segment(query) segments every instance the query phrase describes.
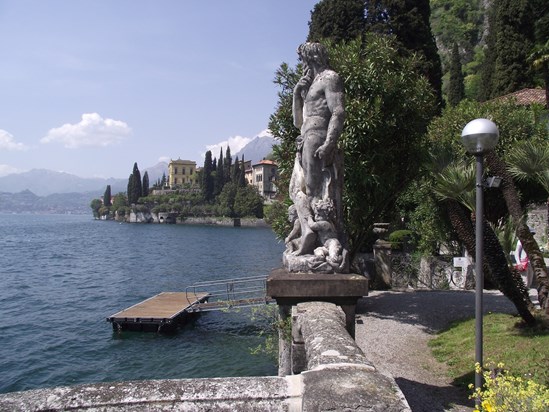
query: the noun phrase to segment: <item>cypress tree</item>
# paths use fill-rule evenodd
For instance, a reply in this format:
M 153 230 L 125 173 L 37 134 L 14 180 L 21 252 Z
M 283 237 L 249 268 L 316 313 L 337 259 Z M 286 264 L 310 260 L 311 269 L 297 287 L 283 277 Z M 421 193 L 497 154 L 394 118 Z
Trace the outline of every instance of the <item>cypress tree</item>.
M 246 170 L 245 167 L 244 154 L 242 154 L 241 168 L 238 183 L 239 181 L 239 186 L 244 187 L 246 186 L 246 182 L 245 175 Z
M 240 167 L 238 158 L 236 158 L 235 161 L 233 169 L 232 180 L 232 181 L 238 185 L 239 181 L 240 173 Z
M 166 185 L 167 183 L 167 178 L 165 172 L 163 174 L 160 182 L 162 190 Z
M 143 197 L 145 197 L 149 195 L 149 178 L 148 173 L 149 172 L 145 171 L 142 182 L 142 193 Z
M 103 202 L 104 206 L 109 207 L 112 205 L 111 198 L 111 186 L 109 185 L 107 185 L 103 197 Z
M 464 97 L 465 92 L 464 83 L 464 79 L 458 46 L 457 43 L 454 43 L 452 50 L 450 66 L 449 69 L 450 77 L 448 93 L 448 102 L 450 106 L 455 107 Z
M 431 10 L 429 0 L 406 1 L 402 0 L 366 0 L 366 7 L 368 16 L 366 20 L 366 30 L 394 36 L 401 52 L 406 56 L 417 52 L 422 59 L 416 63 L 418 71 L 427 77 L 439 104 L 442 107 L 442 67 L 434 37 L 431 30 L 430 21 Z
M 208 202 L 212 200 L 214 196 L 213 192 L 214 188 L 212 172 L 212 153 L 208 150 L 205 155 L 205 159 L 202 174 L 202 191 L 204 198 Z
M 533 74 L 527 60 L 534 43 L 534 37 L 535 19 L 530 0 L 501 0 L 493 3 L 488 11 L 489 21 L 489 28 L 484 61 L 481 74 L 482 80 L 479 99 L 483 101 L 513 92 L 533 85 Z
M 223 158 L 223 151 L 221 147 L 220 152 L 219 159 L 217 164 L 217 168 L 215 182 L 215 195 L 217 196 L 222 190 L 225 183 L 224 169 Z
M 224 161 L 224 165 L 225 169 L 224 168 L 225 183 L 231 181 L 232 161 L 231 153 L 230 148 L 228 145 L 227 147 Z
M 133 198 L 134 202 L 131 203 L 137 203 L 138 199 L 141 197 L 143 193 L 141 176 L 137 163 L 134 163 L 134 165 L 132 175 L 133 176 L 132 183 L 133 186 L 132 191 Z
M 363 0 L 323 0 L 316 4 L 311 12 L 311 19 L 309 23 L 309 31 L 307 41 L 317 42 L 326 39 L 330 39 L 336 42 L 351 40 L 361 35 L 364 28 L 365 21 Z

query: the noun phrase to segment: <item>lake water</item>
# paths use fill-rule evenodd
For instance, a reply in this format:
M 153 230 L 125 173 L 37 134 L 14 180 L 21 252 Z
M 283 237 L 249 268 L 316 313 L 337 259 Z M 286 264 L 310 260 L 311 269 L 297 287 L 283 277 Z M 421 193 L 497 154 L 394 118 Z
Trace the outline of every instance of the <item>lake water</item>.
M 241 228 L 202 226 L 123 224 L 92 220 L 90 216 L 52 215 L 0 215 L 0 393 L 46 387 L 122 380 L 277 375 L 275 362 L 266 355 L 252 355 L 249 350 L 262 342 L 258 332 L 266 325 L 257 325 L 247 309 L 227 313 L 213 312 L 205 313 L 173 335 L 135 332 L 114 333 L 106 317 L 163 291 L 184 291 L 185 287 L 200 281 L 263 275 L 280 266 L 283 248 L 269 228 Z

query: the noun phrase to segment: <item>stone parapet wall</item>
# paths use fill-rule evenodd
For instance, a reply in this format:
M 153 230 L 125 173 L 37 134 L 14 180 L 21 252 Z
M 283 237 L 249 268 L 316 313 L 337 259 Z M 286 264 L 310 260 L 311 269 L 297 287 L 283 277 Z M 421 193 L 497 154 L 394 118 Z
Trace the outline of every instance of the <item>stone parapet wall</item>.
M 345 315 L 341 309 L 334 304 L 323 302 L 299 303 L 295 312 L 296 332 L 303 343 L 304 364 L 307 368 L 302 373 L 280 377 L 257 377 L 165 380 L 105 383 L 34 390 L 0 395 L 0 411 L 50 411 L 82 410 L 111 412 L 142 411 L 226 411 L 253 412 L 257 411 L 314 412 L 325 410 L 336 411 L 405 412 L 410 410 L 405 398 L 393 379 L 378 372 L 368 361 L 346 330 Z

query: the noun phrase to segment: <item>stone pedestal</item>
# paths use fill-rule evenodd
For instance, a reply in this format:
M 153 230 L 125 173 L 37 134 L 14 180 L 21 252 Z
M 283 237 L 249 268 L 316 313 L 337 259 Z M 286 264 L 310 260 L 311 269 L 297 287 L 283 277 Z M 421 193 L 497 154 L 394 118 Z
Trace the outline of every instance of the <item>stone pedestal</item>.
M 285 268 L 273 270 L 267 279 L 266 288 L 266 295 L 276 300 L 279 307 L 279 316 L 282 321 L 287 322 L 292 313 L 292 307 L 305 302 L 329 302 L 341 307 L 345 315 L 345 328 L 353 340 L 355 336 L 355 324 L 356 304 L 359 298 L 368 295 L 368 278 L 355 274 L 330 274 L 289 272 Z M 297 328 L 293 319 L 291 336 L 285 336 L 279 330 L 279 377 L 299 373 L 304 370 L 303 359 L 305 359 L 304 348 L 304 343 L 300 337 L 301 333 Z

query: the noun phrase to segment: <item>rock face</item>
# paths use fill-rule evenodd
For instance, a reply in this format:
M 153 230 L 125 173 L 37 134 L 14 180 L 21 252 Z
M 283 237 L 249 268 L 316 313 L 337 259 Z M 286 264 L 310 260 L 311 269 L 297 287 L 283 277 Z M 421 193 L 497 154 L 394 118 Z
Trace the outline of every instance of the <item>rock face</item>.
M 298 150 L 295 157 L 294 166 L 289 187 L 289 194 L 293 202 L 288 211 L 289 220 L 293 224 L 293 228 L 285 240 L 286 248 L 283 258 L 284 267 L 291 272 L 336 273 L 349 273 L 349 264 L 342 215 L 343 153 L 338 148 L 338 140 L 342 131 L 345 114 L 343 99 L 343 83 L 338 74 L 329 68 L 326 49 L 320 43 L 305 43 L 299 47 L 298 53 L 303 63 L 304 71 L 303 75 L 295 87 L 293 98 L 293 114 L 295 126 L 302 131 L 297 143 Z

